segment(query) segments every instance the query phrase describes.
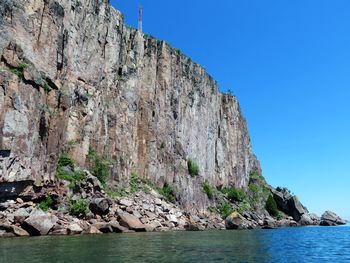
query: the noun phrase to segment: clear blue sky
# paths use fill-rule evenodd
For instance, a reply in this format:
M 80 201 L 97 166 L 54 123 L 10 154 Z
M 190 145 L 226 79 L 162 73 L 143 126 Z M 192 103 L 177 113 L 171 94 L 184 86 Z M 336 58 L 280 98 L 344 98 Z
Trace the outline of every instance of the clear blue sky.
M 124 13 L 127 24 L 137 27 L 138 4 L 142 3 L 144 11 L 144 31 L 160 39 L 164 39 L 203 66 L 218 82 L 222 91 L 229 89 L 238 97 L 243 113 L 247 120 L 254 151 L 261 162 L 264 175 L 272 186 L 285 186 L 291 189 L 311 211 L 320 214 L 325 210 L 331 209 L 350 220 L 350 44 L 350 0 L 295 0 L 291 1 L 269 0 L 223 0 L 219 1 L 179 0 L 175 1 L 153 0 L 111 0 L 112 5 Z

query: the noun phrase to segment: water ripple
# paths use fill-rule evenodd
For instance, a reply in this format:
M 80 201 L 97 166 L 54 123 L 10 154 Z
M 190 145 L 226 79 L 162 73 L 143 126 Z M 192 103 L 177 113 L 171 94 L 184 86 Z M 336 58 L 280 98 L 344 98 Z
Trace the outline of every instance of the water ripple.
M 328 262 L 350 262 L 350 227 L 335 227 L 331 228 L 317 227 L 308 227 L 304 228 L 285 228 L 273 230 L 233 231 L 178 232 L 155 233 L 115 234 L 108 235 L 86 236 L 46 237 L 4 239 L 0 239 L 0 262 L 24 262 L 28 263 L 45 262 L 124 262 L 129 263 L 148 262 L 152 263 L 157 262 L 240 262 L 244 263 L 263 262 L 313 262 L 317 263 Z

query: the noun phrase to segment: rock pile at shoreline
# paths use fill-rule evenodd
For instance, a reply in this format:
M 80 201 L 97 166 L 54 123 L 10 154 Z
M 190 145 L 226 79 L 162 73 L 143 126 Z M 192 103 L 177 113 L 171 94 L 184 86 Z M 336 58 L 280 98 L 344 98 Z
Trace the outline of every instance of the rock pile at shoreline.
M 31 201 L 25 202 L 19 198 L 0 203 L 0 236 L 6 237 L 15 236 L 60 235 L 87 234 L 137 232 L 144 231 L 165 231 L 188 230 L 221 229 L 225 228 L 223 220 L 217 215 L 209 212 L 204 213 L 185 211 L 178 205 L 166 201 L 164 197 L 151 188 L 147 193 L 141 191 L 131 194 L 127 197 L 111 198 L 106 195 L 97 179 L 93 175 L 88 175 L 86 182 L 79 185 L 80 192 L 74 194 L 74 199 L 78 200 L 83 195 L 89 202 L 89 208 L 90 212 L 83 216 L 77 217 L 70 215 L 67 206 L 67 192 L 60 196 L 58 194 L 58 187 L 56 192 L 52 190 L 50 195 L 55 197 L 57 203 L 51 206 L 55 209 L 50 208 L 46 213 L 39 208 L 39 204 Z
M 224 221 L 218 214 L 211 212 L 187 211 L 177 204 L 168 202 L 165 197 L 161 195 L 152 188 L 148 188 L 147 192 L 138 191 L 127 196 L 115 198 L 108 197 L 97 178 L 87 172 L 86 179 L 75 186 L 78 192 L 72 195 L 70 187 L 63 188 L 64 182 L 59 183 L 56 187 L 44 187 L 45 191 L 50 188 L 50 192 L 43 193 L 39 192 L 32 196 L 34 201 L 28 201 L 18 198 L 0 203 L 0 237 L 54 235 L 66 235 L 89 234 L 164 231 L 198 230 L 213 229 L 253 229 L 258 228 L 269 229 L 279 227 L 284 227 L 310 225 L 332 225 L 345 224 L 346 222 L 334 213 L 328 211 L 320 218 L 312 214 L 304 213 L 298 222 L 291 216 L 285 216 L 278 220 L 266 214 L 259 215 L 254 212 L 245 212 L 241 214 L 235 210 Z M 89 212 L 80 216 L 72 216 L 68 208 L 71 198 L 77 200 L 83 198 L 89 202 Z M 40 207 L 42 203 L 37 201 L 44 196 L 49 195 L 53 200 L 49 208 L 45 213 Z

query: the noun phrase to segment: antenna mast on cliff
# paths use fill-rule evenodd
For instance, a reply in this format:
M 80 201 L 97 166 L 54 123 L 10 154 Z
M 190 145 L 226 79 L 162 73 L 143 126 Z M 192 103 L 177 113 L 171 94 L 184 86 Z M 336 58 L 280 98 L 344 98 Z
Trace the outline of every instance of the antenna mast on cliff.
M 138 29 L 141 33 L 142 31 L 142 26 L 143 26 L 142 22 L 143 10 L 141 4 L 139 7 L 139 14 L 138 25 Z

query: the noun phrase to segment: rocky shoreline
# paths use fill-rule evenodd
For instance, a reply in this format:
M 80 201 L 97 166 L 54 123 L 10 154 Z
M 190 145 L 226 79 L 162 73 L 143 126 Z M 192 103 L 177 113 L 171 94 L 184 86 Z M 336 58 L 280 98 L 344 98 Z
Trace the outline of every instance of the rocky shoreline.
M 327 226 L 347 223 L 332 212 L 327 212 L 320 218 L 315 215 L 304 214 L 300 215 L 301 211 L 293 210 L 296 216 L 300 216 L 300 220 L 296 221 L 292 216 L 283 216 L 283 218 L 277 219 L 269 215 L 258 215 L 253 212 L 245 212 L 241 214 L 235 210 L 225 220 L 215 212 L 205 211 L 201 213 L 195 210 L 189 211 L 184 210 L 180 205 L 169 202 L 166 197 L 150 187 L 144 185 L 134 193 L 128 193 L 123 197 L 112 197 L 107 195 L 98 179 L 86 171 L 87 177 L 73 189 L 67 185 L 67 181 L 62 180 L 55 185 L 47 186 L 36 192 L 32 189 L 26 189 L 26 202 L 20 197 L 0 203 L 0 237 L 51 235 L 68 235 L 114 233 L 165 231 L 181 231 L 185 230 L 194 231 L 210 229 L 254 229 L 258 228 L 269 229 L 279 227 L 292 227 L 310 225 L 318 225 Z M 296 197 L 289 197 L 284 189 L 274 190 L 274 195 L 281 196 L 281 201 Z M 79 200 L 88 200 L 88 207 L 78 208 L 71 205 L 79 203 Z M 294 199 L 295 203 L 299 205 L 298 201 Z M 51 202 L 47 202 L 49 196 Z

